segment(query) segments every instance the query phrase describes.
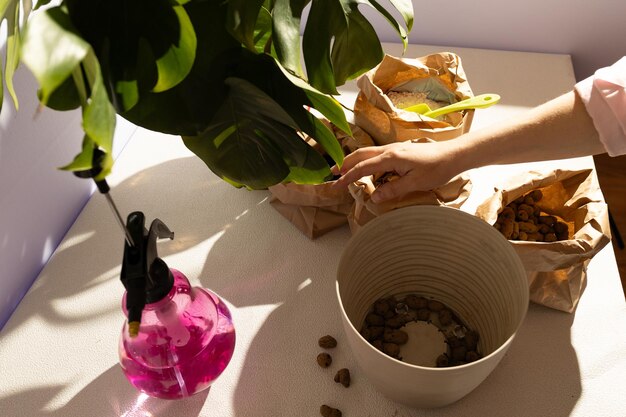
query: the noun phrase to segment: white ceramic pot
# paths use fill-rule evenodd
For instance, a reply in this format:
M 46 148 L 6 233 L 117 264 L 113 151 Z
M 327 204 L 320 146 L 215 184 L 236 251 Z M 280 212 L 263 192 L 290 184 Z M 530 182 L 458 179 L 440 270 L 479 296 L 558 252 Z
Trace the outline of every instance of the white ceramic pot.
M 509 347 L 526 314 L 529 300 L 527 278 L 521 261 L 508 241 L 494 228 L 482 220 L 456 209 L 432 206 L 413 206 L 386 213 L 367 224 L 349 242 L 342 255 L 338 269 L 336 287 L 345 331 L 352 351 L 362 371 L 370 382 L 385 396 L 400 403 L 419 408 L 441 407 L 456 401 L 468 394 L 486 378 L 500 361 Z M 372 346 L 359 333 L 365 317 L 375 300 L 392 295 L 404 295 L 414 293 L 441 301 L 454 311 L 467 326 L 480 334 L 479 351 L 484 357 L 476 362 L 454 367 L 440 368 L 415 366 L 389 357 Z

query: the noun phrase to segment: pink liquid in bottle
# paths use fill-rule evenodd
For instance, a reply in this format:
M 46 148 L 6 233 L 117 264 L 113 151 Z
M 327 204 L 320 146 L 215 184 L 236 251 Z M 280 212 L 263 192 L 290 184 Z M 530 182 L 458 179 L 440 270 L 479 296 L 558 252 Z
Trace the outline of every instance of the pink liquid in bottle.
M 138 336 L 131 338 L 128 331 L 128 322 L 124 324 L 119 346 L 120 363 L 126 376 L 133 385 L 150 396 L 167 399 L 176 399 L 190 396 L 207 388 L 217 379 L 227 366 L 233 354 L 235 343 L 235 333 L 229 309 L 215 294 L 208 290 L 197 287 L 191 287 L 187 278 L 179 271 L 171 269 L 174 279 L 174 284 L 168 295 L 159 301 L 145 305 Z M 125 293 L 122 305 L 125 313 L 126 297 Z

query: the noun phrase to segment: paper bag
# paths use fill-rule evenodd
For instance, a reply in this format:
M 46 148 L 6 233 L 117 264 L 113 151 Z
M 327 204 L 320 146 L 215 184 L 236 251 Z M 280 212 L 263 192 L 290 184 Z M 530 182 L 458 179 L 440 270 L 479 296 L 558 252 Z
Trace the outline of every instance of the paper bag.
M 396 107 L 387 95 L 390 91 L 399 92 L 425 93 L 429 99 L 444 104 L 450 104 L 473 96 L 459 57 L 449 51 L 414 59 L 398 58 L 387 55 L 379 65 L 360 77 L 357 82 L 360 91 L 357 97 L 354 110 L 355 123 L 371 135 L 377 145 L 382 145 L 417 138 L 427 137 L 437 141 L 453 139 L 469 131 L 473 119 L 474 109 L 450 113 L 442 120 L 438 120 Z
M 283 183 L 268 187 L 272 196 L 269 202 L 273 207 L 308 237 L 314 239 L 330 231 L 347 223 L 347 217 L 353 204 L 353 199 L 347 189 L 333 189 L 332 185 L 336 181 L 329 181 L 319 184 L 305 184 Z M 346 155 L 359 148 L 374 145 L 370 136 L 360 128 L 351 124 L 352 136 L 346 134 L 326 121 L 340 143 Z M 321 149 L 312 138 L 306 138 L 310 145 L 321 152 Z
M 511 202 L 533 190 L 539 189 L 544 196 L 536 205 L 545 213 L 557 216 L 567 223 L 569 231 L 569 239 L 552 242 L 536 242 L 510 241 L 523 263 L 528 275 L 531 301 L 548 307 L 567 312 L 573 312 L 585 288 L 587 263 L 610 241 L 610 230 L 607 206 L 604 201 L 595 172 L 590 169 L 577 171 L 557 170 L 545 172 L 531 172 L 522 178 L 513 179 L 494 190 L 495 194 L 477 208 L 476 215 L 491 224 L 495 223 L 499 212 Z

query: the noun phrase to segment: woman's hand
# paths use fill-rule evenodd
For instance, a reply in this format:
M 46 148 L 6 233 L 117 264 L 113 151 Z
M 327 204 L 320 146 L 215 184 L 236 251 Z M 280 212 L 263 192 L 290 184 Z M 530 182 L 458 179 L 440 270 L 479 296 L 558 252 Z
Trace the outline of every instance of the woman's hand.
M 336 182 L 335 187 L 345 187 L 350 183 L 359 179 L 364 176 L 387 172 L 394 172 L 401 177 L 396 180 L 388 182 L 377 188 L 371 197 L 374 202 L 380 202 L 405 195 L 413 191 L 424 191 L 436 188 L 446 183 L 459 172 L 453 167 L 455 148 L 453 141 L 447 142 L 414 143 L 409 141 L 390 144 L 382 146 L 374 146 L 359 149 L 346 157 L 341 169 L 333 168 L 333 172 L 343 175 Z

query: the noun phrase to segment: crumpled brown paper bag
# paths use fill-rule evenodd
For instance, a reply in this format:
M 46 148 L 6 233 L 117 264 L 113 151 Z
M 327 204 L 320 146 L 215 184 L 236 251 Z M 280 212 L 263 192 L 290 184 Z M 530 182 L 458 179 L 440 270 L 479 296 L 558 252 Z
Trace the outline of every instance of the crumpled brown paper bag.
M 379 65 L 360 77 L 357 82 L 360 91 L 357 97 L 354 110 L 355 123 L 371 135 L 377 145 L 382 145 L 417 138 L 427 137 L 437 141 L 453 139 L 469 131 L 473 118 L 474 110 L 450 113 L 444 122 L 395 107 L 386 95 L 389 90 L 429 92 L 429 98 L 433 94 L 443 101 L 450 103 L 474 97 L 462 66 L 460 57 L 450 52 L 444 52 L 415 59 L 399 58 L 386 55 Z
M 585 288 L 587 263 L 611 240 L 607 206 L 604 201 L 595 172 L 590 169 L 576 171 L 558 170 L 543 172 L 530 172 L 523 178 L 512 179 L 495 190 L 495 194 L 477 208 L 476 215 L 491 224 L 495 224 L 499 212 L 512 201 L 532 190 L 538 189 L 542 191 L 544 197 L 536 204 L 545 212 L 562 218 L 568 225 L 570 239 L 556 242 L 534 242 L 510 241 L 525 266 L 528 276 L 531 301 L 548 307 L 567 312 L 573 312 Z
M 336 181 L 329 181 L 319 184 L 305 184 L 283 183 L 268 187 L 272 196 L 269 202 L 273 207 L 308 237 L 314 239 L 330 231 L 347 223 L 347 216 L 353 204 L 353 199 L 347 189 L 333 189 L 332 185 Z M 333 131 L 346 155 L 358 148 L 375 145 L 369 135 L 357 126 L 351 124 L 352 136 L 346 134 L 335 126 L 326 121 L 325 122 Z M 312 138 L 307 138 L 307 142 L 317 150 L 322 151 Z
M 379 174 L 366 176 L 350 184 L 348 188 L 354 200 L 353 204 L 348 215 L 348 221 L 352 234 L 356 233 L 358 229 L 374 218 L 392 210 L 404 207 L 418 205 L 442 205 L 458 208 L 468 199 L 472 186 L 469 177 L 465 174 L 457 176 L 441 187 L 430 191 L 414 191 L 399 198 L 395 198 L 381 203 L 374 203 L 370 198 L 376 187 L 376 181 L 382 176 Z M 414 142 L 433 142 L 428 139 L 418 139 Z

